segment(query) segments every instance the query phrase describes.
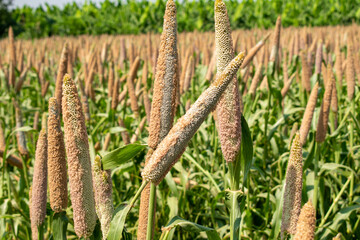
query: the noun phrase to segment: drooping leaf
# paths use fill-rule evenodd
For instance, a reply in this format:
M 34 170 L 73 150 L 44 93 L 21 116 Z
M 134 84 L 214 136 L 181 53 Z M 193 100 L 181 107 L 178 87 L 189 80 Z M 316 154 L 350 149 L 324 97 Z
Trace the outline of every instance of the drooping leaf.
M 176 228 L 180 228 L 185 231 L 189 232 L 193 232 L 197 233 L 201 232 L 205 232 L 209 240 L 220 240 L 220 238 L 218 234 L 214 229 L 197 224 L 186 220 L 178 216 L 175 216 L 175 217 L 171 219 L 168 225 L 162 228 L 162 232 L 169 231 L 167 232 L 174 231 L 175 231 Z
M 147 145 L 143 144 L 128 144 L 128 145 L 118 148 L 107 154 L 102 158 L 103 167 L 105 170 L 110 169 L 116 168 L 125 163 L 134 157 L 147 147 Z

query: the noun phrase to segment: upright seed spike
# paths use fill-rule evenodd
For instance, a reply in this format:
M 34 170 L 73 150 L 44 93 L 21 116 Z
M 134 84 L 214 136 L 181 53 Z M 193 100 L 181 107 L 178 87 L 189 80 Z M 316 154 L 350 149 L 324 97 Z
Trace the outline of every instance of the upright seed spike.
M 176 101 L 179 89 L 179 74 L 177 42 L 177 30 L 176 7 L 174 0 L 169 0 L 166 5 L 164 17 L 163 32 L 161 36 L 159 55 L 156 65 L 156 69 L 152 103 L 151 107 L 150 116 L 148 146 L 149 144 L 150 149 L 146 157 L 145 166 L 146 167 L 152 152 L 168 133 L 172 126 L 176 107 Z M 146 239 L 148 222 L 148 215 L 150 191 L 150 184 L 143 191 L 141 195 L 141 200 L 139 216 L 138 240 Z M 155 206 L 154 208 L 154 215 L 155 213 Z
M 327 131 L 329 115 L 332 93 L 332 89 L 334 85 L 334 78 L 332 75 L 332 78 L 328 80 L 327 84 L 325 88 L 325 91 L 322 104 L 321 107 L 319 117 L 316 134 L 316 141 L 319 142 L 323 142 L 325 139 Z M 329 63 L 328 68 L 332 69 L 331 68 L 331 65 Z
M 281 234 L 283 239 L 285 232 L 292 234 L 296 234 L 296 227 L 301 208 L 302 179 L 302 170 L 303 166 L 302 151 L 302 147 L 300 141 L 300 135 L 301 134 L 297 133 L 293 141 L 291 148 L 289 160 L 286 173 L 286 178 L 284 187 L 283 208 L 282 215 Z
M 32 187 L 31 196 L 30 215 L 32 234 L 33 239 L 38 239 L 38 227 L 44 223 L 46 214 L 47 190 L 47 135 L 45 130 L 41 130 L 38 141 L 36 147 L 34 170 Z
M 294 237 L 294 240 L 313 240 L 315 236 L 316 218 L 316 212 L 310 200 L 302 207 L 298 220 L 296 233 Z
M 233 79 L 229 84 L 227 89 L 221 97 L 216 107 L 217 121 L 217 127 L 220 137 L 222 153 L 227 162 L 234 162 L 240 150 L 241 136 L 241 123 L 240 100 L 238 82 L 235 74 Z M 233 45 L 232 42 L 230 24 L 225 3 L 221 0 L 215 0 L 215 37 L 217 61 L 217 69 L 218 73 L 222 72 L 234 57 Z
M 49 187 L 50 201 L 50 205 L 53 211 L 58 212 L 65 211 L 67 207 L 68 200 L 67 183 L 67 175 L 66 160 L 64 140 L 63 133 L 61 129 L 60 114 L 56 98 L 49 98 L 49 106 L 48 129 L 48 176 L 50 184 Z
M 65 138 L 65 144 L 68 163 L 68 169 L 71 201 L 73 206 L 74 224 L 75 231 L 78 237 L 89 237 L 92 233 L 96 223 L 95 202 L 94 198 L 89 149 L 88 136 L 86 131 L 84 115 L 82 109 L 80 99 L 74 82 L 67 73 L 65 74 L 63 82 L 63 97 L 62 101 Z
M 199 97 L 186 113 L 186 114 L 179 119 L 166 136 L 157 147 L 143 171 L 142 176 L 145 180 L 150 181 L 158 185 L 171 168 L 180 157 L 185 150 L 188 143 L 207 116 L 215 106 L 228 85 L 233 79 L 244 58 L 244 53 L 242 52 L 231 61 L 222 73 L 218 75 L 216 79 Z
M 300 141 L 302 147 L 305 143 L 310 129 L 313 116 L 317 101 L 318 93 L 318 87 L 319 89 L 318 81 L 314 86 L 311 92 L 306 108 L 304 113 L 302 122 L 300 128 Z
M 67 70 L 68 52 L 68 43 L 65 43 L 63 48 L 62 51 L 60 59 L 59 64 L 56 81 L 55 94 L 55 98 L 57 99 L 59 108 L 60 109 L 60 113 L 61 115 L 62 103 L 62 96 L 63 88 L 62 90 L 63 84 L 63 78 Z
M 98 216 L 101 226 L 103 236 L 103 240 L 106 240 L 113 214 L 114 208 L 112 201 L 112 187 L 111 174 L 111 170 L 102 170 L 101 163 L 101 156 L 96 156 L 94 160 L 94 164 L 92 170 L 93 177 L 94 181 L 94 187 L 96 207 L 96 212 Z

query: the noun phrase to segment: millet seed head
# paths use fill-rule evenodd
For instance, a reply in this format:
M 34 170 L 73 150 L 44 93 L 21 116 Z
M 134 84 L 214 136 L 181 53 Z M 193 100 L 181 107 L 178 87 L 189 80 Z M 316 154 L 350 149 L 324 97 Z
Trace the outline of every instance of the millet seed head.
M 282 218 L 281 233 L 283 237 L 285 232 L 287 232 L 291 234 L 295 234 L 298 217 L 300 213 L 301 207 L 302 180 L 302 170 L 303 166 L 302 151 L 302 147 L 300 141 L 300 136 L 299 131 L 295 136 L 291 148 L 289 160 L 287 168 L 286 177 L 284 188 L 283 205 Z
M 316 218 L 316 212 L 310 200 L 302 207 L 300 215 L 298 219 L 296 233 L 294 237 L 294 240 L 313 240 L 315 236 Z
M 96 222 L 95 203 L 93 189 L 93 183 L 92 179 L 90 158 L 88 140 L 88 136 L 86 131 L 84 115 L 82 109 L 80 99 L 74 82 L 67 73 L 65 75 L 63 81 L 63 97 L 62 102 L 66 152 L 67 156 L 70 191 L 70 195 L 73 208 L 74 222 L 74 228 L 78 237 L 89 237 L 93 232 Z

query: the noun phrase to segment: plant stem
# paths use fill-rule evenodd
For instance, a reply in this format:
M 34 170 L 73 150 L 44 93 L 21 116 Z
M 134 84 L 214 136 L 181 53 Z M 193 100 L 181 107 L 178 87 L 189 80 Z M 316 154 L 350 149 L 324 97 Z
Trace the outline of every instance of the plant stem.
M 317 174 L 318 176 L 318 167 L 320 156 L 320 151 L 321 143 L 317 142 L 315 144 L 315 150 L 316 152 L 314 166 L 314 184 L 313 203 L 315 211 L 316 211 L 317 207 L 317 202 L 318 190 L 319 180 Z
M 139 197 L 141 193 L 148 183 L 147 181 L 143 180 L 142 184 L 131 201 L 130 204 L 131 208 L 133 207 L 136 201 Z
M 150 197 L 149 201 L 148 218 L 147 231 L 146 240 L 152 240 L 153 233 L 154 215 L 155 196 L 156 194 L 156 185 L 153 183 L 151 183 L 150 188 Z
M 346 188 L 349 184 L 351 179 L 351 176 L 353 176 L 353 172 L 350 177 L 349 177 L 347 181 L 342 188 L 335 199 L 327 212 L 325 216 L 322 220 L 319 226 L 320 229 L 325 223 L 327 219 L 330 215 L 333 209 L 337 203 L 340 199 L 341 195 L 342 195 Z

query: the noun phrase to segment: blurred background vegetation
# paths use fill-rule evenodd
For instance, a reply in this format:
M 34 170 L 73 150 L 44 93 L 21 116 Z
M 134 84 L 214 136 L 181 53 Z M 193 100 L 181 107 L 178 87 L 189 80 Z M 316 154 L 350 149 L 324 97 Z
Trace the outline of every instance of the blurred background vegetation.
M 74 3 L 66 4 L 63 8 L 46 4 L 35 9 L 26 6 L 9 10 L 9 0 L 0 0 L 0 36 L 5 37 L 8 26 L 12 25 L 16 35 L 25 38 L 35 38 L 55 35 L 106 34 L 134 34 L 150 32 L 159 32 L 162 28 L 162 19 L 165 8 L 165 0 L 148 1 L 144 0 L 111 1 L 106 0 L 99 4 L 88 1 L 81 5 Z M 282 23 L 284 27 L 291 26 L 313 26 L 336 25 L 347 25 L 353 22 L 360 23 L 360 0 L 246 0 L 239 1 L 229 0 L 227 2 L 230 20 L 233 29 L 240 28 L 268 28 L 273 26 L 278 15 L 282 15 Z M 214 23 L 213 19 L 214 13 L 214 0 L 181 0 L 177 2 L 178 16 L 178 32 L 189 31 L 209 31 L 214 29 Z

